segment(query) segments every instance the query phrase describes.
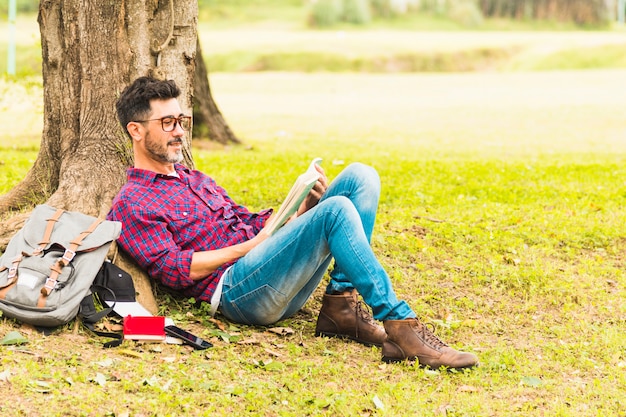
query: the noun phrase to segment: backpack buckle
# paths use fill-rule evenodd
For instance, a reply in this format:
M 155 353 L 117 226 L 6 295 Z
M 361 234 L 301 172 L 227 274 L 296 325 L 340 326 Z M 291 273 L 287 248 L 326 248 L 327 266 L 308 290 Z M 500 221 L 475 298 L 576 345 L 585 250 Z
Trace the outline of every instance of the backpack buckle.
M 76 252 L 69 249 L 66 249 L 61 259 L 65 261 L 65 265 L 69 264 L 73 259 L 75 256 Z
M 8 268 L 8 273 L 7 278 L 10 279 L 14 278 L 17 274 L 17 267 L 15 266 Z
M 48 277 L 44 286 L 41 290 L 41 293 L 46 296 L 47 296 L 55 289 L 57 282 L 57 280 L 49 277 L 49 279 Z

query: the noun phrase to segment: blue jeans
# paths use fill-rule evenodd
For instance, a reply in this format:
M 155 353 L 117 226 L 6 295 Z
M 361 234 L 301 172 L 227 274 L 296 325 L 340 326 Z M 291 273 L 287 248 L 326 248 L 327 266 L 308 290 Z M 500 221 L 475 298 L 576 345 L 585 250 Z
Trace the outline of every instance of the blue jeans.
M 372 311 L 376 320 L 397 320 L 416 316 L 406 302 L 397 300 L 388 275 L 376 258 L 370 245 L 380 193 L 380 178 L 373 168 L 356 162 L 344 169 L 330 185 L 319 203 L 313 208 L 290 222 L 235 263 L 223 276 L 223 291 L 219 309 L 225 317 L 235 322 L 259 325 L 268 325 L 289 317 L 302 308 L 321 281 L 333 257 L 335 262 L 326 292 L 331 293 L 356 288 Z

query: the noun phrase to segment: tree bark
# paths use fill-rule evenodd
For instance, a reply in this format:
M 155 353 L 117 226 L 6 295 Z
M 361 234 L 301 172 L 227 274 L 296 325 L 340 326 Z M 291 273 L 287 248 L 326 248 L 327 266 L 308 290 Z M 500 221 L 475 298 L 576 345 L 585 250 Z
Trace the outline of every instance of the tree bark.
M 159 78 L 176 80 L 182 92 L 179 101 L 184 112 L 191 114 L 197 35 L 197 2 L 193 0 L 177 0 L 175 8 L 173 0 L 125 0 L 114 2 L 104 2 L 96 0 L 41 0 L 38 19 L 40 25 L 43 63 L 42 68 L 44 91 L 44 125 L 39 155 L 25 179 L 6 195 L 0 197 L 0 215 L 6 215 L 9 210 L 24 209 L 43 202 L 55 207 L 101 217 L 106 215 L 114 197 L 126 180 L 126 168 L 132 164 L 132 146 L 117 122 L 114 103 L 122 89 L 138 76 L 151 75 Z M 157 306 L 148 276 L 122 254 L 118 260 L 133 276 L 140 303 L 155 314 Z M 9 239 L 22 225 L 29 213 L 23 212 L 0 223 L 0 248 L 5 248 Z M 184 142 L 185 165 L 194 168 L 191 153 L 191 135 Z
M 196 67 L 194 85 L 194 110 L 193 114 L 194 126 L 194 134 L 199 137 L 203 135 L 203 131 L 207 129 L 206 135 L 211 140 L 224 144 L 234 143 L 237 144 L 241 143 L 229 127 L 213 99 L 210 88 L 207 69 L 203 57 L 199 40 L 198 38 L 196 50 Z

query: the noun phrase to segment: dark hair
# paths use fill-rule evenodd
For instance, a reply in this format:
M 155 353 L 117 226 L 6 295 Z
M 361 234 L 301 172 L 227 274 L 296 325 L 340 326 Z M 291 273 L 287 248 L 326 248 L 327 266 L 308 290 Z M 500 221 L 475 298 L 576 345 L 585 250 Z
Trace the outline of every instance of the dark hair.
M 155 99 L 164 100 L 178 97 L 181 92 L 173 80 L 160 80 L 150 77 L 144 76 L 137 79 L 123 90 L 116 103 L 117 117 L 127 135 L 128 133 L 126 127 L 129 122 L 143 119 L 149 116 L 151 112 L 151 107 L 150 102 Z

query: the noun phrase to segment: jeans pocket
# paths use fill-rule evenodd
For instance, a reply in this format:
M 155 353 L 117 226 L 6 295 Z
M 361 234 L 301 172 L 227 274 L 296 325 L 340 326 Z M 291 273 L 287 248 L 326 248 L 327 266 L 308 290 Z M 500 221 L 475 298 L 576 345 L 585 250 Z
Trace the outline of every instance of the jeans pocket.
M 228 319 L 236 322 L 255 325 L 267 325 L 272 324 L 281 319 L 288 305 L 289 301 L 285 295 L 267 284 L 232 299 L 232 294 L 233 290 L 229 290 L 222 295 L 222 300 L 220 310 Z

